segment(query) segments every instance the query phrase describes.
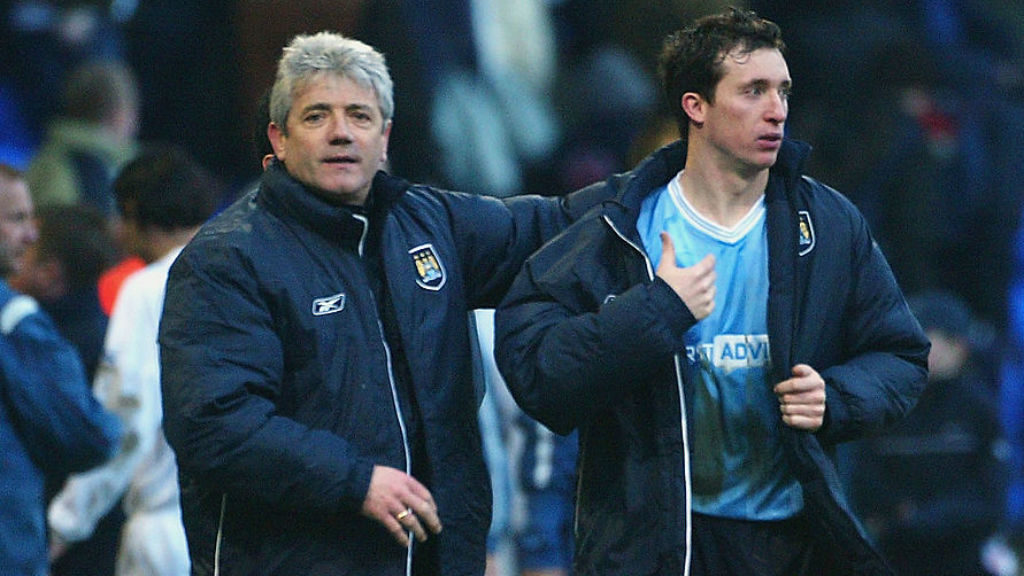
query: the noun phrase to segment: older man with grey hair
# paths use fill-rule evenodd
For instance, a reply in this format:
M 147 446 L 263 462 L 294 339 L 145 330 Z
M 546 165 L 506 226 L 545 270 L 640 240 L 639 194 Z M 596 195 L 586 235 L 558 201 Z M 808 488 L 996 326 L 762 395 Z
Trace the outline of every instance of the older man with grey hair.
M 283 51 L 271 97 L 268 136 L 275 154 L 258 187 L 204 227 L 180 255 L 170 272 L 160 333 L 165 431 L 180 468 L 183 512 L 194 574 L 249 575 L 275 574 L 478 575 L 484 572 L 486 538 L 491 512 L 490 487 L 481 448 L 468 312 L 497 305 L 525 258 L 584 208 L 585 200 L 522 196 L 501 200 L 411 184 L 384 171 L 393 113 L 392 82 L 382 55 L 363 43 L 330 32 L 296 37 Z

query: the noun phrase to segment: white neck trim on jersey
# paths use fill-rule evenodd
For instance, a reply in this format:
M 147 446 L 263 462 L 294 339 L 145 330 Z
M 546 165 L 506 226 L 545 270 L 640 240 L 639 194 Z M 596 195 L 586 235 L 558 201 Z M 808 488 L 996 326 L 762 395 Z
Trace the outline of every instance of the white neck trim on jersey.
M 754 204 L 745 216 L 732 227 L 726 227 L 718 224 L 701 215 L 685 197 L 681 183 L 682 170 L 678 175 L 668 183 L 668 192 L 683 217 L 693 226 L 710 236 L 725 243 L 734 244 L 747 235 L 759 222 L 763 218 L 765 210 L 765 203 L 763 194 Z

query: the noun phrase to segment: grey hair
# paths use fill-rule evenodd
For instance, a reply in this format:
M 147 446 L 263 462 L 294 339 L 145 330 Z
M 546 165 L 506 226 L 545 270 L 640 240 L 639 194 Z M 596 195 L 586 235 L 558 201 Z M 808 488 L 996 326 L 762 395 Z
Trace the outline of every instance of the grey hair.
M 320 32 L 312 35 L 298 35 L 285 47 L 279 61 L 275 82 L 272 88 L 270 104 L 270 120 L 287 135 L 287 117 L 292 106 L 295 89 L 321 74 L 333 74 L 350 79 L 362 87 L 372 89 L 376 94 L 385 125 L 392 119 L 394 111 L 393 84 L 383 55 L 367 44 L 333 32 Z

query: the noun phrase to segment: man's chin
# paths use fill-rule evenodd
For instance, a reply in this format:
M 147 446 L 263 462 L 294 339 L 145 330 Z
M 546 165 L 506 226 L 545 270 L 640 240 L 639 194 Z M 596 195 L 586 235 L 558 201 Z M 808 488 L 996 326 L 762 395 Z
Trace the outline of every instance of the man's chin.
M 356 188 L 348 185 L 334 185 L 329 188 L 314 186 L 309 187 L 314 194 L 326 202 L 333 205 L 360 205 L 364 204 L 369 190 Z

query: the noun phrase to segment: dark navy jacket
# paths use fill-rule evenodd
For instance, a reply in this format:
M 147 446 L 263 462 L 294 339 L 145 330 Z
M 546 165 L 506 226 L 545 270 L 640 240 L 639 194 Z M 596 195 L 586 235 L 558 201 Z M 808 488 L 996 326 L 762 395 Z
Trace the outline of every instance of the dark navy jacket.
M 496 306 L 527 256 L 566 224 L 567 202 L 534 196 L 505 200 L 415 186 L 380 172 L 375 179 L 367 213 L 331 206 L 305 190 L 276 163 L 264 175 L 259 190 L 241 199 L 201 229 L 171 268 L 160 333 L 165 434 L 179 461 L 184 516 L 194 574 L 249 575 L 355 574 L 381 576 L 406 574 L 406 553 L 379 524 L 359 514 L 375 463 L 409 471 L 410 435 L 418 431 L 424 456 L 411 465 L 435 497 L 444 530 L 428 544 L 437 563 L 416 574 L 482 575 L 491 507 L 489 480 L 481 449 L 470 349 L 469 310 Z
M 633 171 L 593 186 L 616 194 L 530 258 L 496 313 L 496 359 L 517 402 L 526 412 L 559 433 L 580 429 L 576 570 L 577 575 L 681 575 L 688 562 L 689 479 L 683 472 L 688 440 L 683 428 L 683 336 L 696 321 L 679 297 L 654 272 L 635 229 L 642 198 L 674 177 L 684 165 L 685 151 L 680 142 L 659 150 Z M 827 385 L 826 424 L 816 435 L 784 427 L 793 469 L 804 489 L 806 511 L 829 554 L 821 573 L 887 573 L 887 566 L 869 544 L 845 502 L 829 453 L 834 443 L 859 436 L 898 420 L 911 408 L 925 384 L 928 344 L 859 212 L 841 194 L 799 174 L 809 146 L 786 141 L 771 173 L 766 193 L 766 221 L 769 249 L 768 325 L 772 381 L 786 380 L 793 365 L 804 362 L 819 371 Z
M 120 439 L 121 426 L 116 416 L 105 411 L 93 396 L 76 349 L 60 336 L 51 320 L 30 297 L 18 294 L 0 280 L 0 573 L 13 576 L 44 576 L 48 571 L 45 483 L 100 464 L 115 453 Z

